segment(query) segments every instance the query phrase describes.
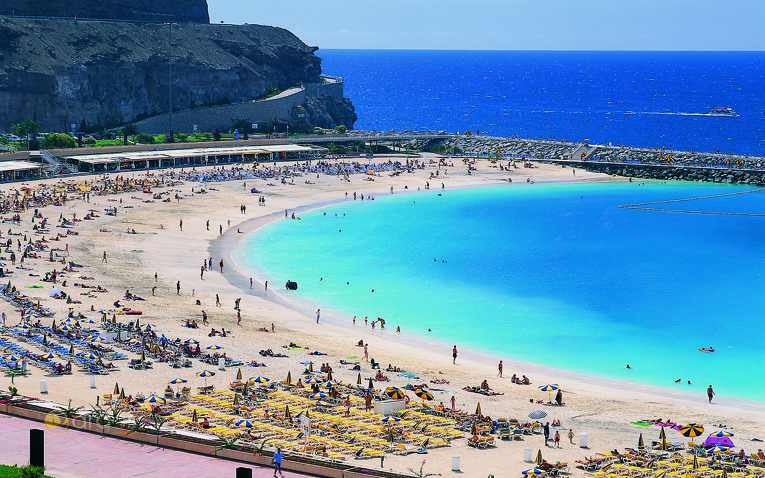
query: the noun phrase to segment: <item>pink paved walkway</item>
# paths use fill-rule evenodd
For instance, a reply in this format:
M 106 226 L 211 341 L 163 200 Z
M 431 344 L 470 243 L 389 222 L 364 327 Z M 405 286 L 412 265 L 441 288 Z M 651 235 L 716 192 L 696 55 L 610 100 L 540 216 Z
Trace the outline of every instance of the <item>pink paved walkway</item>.
M 36 428 L 45 430 L 45 454 L 46 474 L 56 478 L 89 478 L 107 476 L 111 478 L 186 478 L 190 477 L 235 478 L 237 466 L 252 468 L 254 478 L 273 477 L 273 469 L 158 447 L 71 429 L 57 435 L 47 431 L 43 423 L 6 415 L 0 415 L 0 463 L 10 465 L 16 464 L 23 465 L 29 462 L 29 429 Z M 309 477 L 313 475 L 284 471 L 284 477 Z

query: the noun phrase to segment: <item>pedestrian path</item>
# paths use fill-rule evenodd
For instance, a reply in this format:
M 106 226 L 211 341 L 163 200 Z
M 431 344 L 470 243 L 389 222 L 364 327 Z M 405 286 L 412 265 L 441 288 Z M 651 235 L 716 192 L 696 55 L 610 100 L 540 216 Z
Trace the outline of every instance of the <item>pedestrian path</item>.
M 67 429 L 59 433 L 56 428 L 52 433 L 42 423 L 7 415 L 0 415 L 0 463 L 8 465 L 26 465 L 29 460 L 29 430 L 35 428 L 46 430 L 44 441 L 46 474 L 55 478 L 89 478 L 103 476 L 114 478 L 186 478 L 190 476 L 226 478 L 236 476 L 236 468 L 242 466 L 253 469 L 252 478 L 264 478 L 273 476 L 273 468 L 244 464 L 224 459 L 173 450 L 141 443 L 118 439 L 72 429 Z M 284 470 L 284 476 L 293 478 L 314 476 Z

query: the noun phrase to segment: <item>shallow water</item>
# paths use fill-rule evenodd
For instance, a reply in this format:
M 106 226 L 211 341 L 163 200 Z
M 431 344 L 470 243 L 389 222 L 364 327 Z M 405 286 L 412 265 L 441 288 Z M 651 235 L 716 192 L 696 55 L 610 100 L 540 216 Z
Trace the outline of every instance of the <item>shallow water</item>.
M 686 183 L 609 183 L 515 185 L 380 196 L 373 201 L 351 201 L 301 215 L 302 221 L 280 220 L 244 238 L 233 257 L 258 277 L 278 285 L 291 278 L 301 286 L 292 297 L 309 311 L 321 305 L 324 315 L 349 326 L 352 315 L 384 318 L 390 334 L 399 325 L 406 333 L 421 334 L 423 345 L 434 339 L 496 355 L 589 374 L 701 393 L 712 383 L 718 394 L 760 400 L 765 391 L 765 362 L 763 312 L 765 308 L 765 217 L 673 213 L 624 209 L 620 205 L 750 191 L 748 187 Z M 658 207 L 699 211 L 765 214 L 764 191 L 662 205 Z M 701 353 L 697 348 L 715 346 L 716 353 Z

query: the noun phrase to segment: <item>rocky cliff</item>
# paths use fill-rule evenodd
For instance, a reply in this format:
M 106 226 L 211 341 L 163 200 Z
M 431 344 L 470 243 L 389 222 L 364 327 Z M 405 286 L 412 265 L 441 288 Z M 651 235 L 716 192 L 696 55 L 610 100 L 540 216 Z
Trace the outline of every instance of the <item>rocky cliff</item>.
M 22 17 L 45 17 L 89 19 L 124 20 L 131 21 L 197 23 L 209 23 L 208 7 L 206 0 L 163 0 L 159 2 L 150 0 L 101 0 L 97 2 L 85 0 L 0 0 L 0 15 Z
M 314 55 L 317 48 L 307 46 L 289 31 L 280 28 L 256 25 L 172 24 L 164 24 L 69 20 L 25 19 L 0 17 L 0 131 L 7 131 L 10 125 L 29 117 L 40 123 L 46 131 L 70 131 L 73 123 L 78 130 L 83 122 L 108 126 L 133 122 L 142 118 L 167 112 L 170 75 L 168 64 L 172 44 L 172 98 L 174 111 L 212 105 L 231 103 L 262 97 L 274 89 L 319 81 L 321 59 Z M 316 117 L 317 124 L 352 124 L 355 115 L 349 102 L 326 100 L 324 109 L 307 105 L 307 111 Z M 333 121 L 325 121 L 334 114 L 339 116 Z

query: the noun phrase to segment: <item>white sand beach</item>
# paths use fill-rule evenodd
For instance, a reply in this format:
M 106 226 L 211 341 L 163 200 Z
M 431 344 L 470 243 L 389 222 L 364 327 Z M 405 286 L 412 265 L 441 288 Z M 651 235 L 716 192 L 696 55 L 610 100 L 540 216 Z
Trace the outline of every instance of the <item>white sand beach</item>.
M 427 454 L 387 455 L 383 465 L 396 470 L 417 469 L 425 458 L 425 471 L 452 477 L 451 456 L 460 455 L 462 475 L 471 476 L 515 477 L 532 465 L 521 460 L 524 447 L 540 450 L 548 462 L 573 462 L 605 451 L 636 446 L 641 431 L 646 441 L 658 439 L 659 428 L 629 425 L 634 420 L 664 418 L 680 424 L 701 423 L 711 432 L 721 423 L 736 434 L 736 443 L 750 452 L 762 447 L 754 438 L 765 439 L 765 402 L 748 402 L 718 395 L 711 405 L 702 397 L 689 397 L 677 392 L 556 370 L 461 348 L 456 366 L 451 363 L 451 349 L 403 331 L 371 329 L 346 317 L 323 315 L 319 325 L 313 313 L 290 303 L 283 284 L 269 284 L 266 296 L 261 278 L 254 277 L 251 291 L 247 273 L 239 269 L 229 253 L 243 236 L 273 220 L 284 220 L 284 211 L 299 213 L 312 205 L 345 200 L 345 192 L 387 195 L 391 186 L 416 196 L 436 167 L 435 163 L 413 174 L 391 177 L 384 173 L 367 182 L 364 175 L 351 175 L 349 183 L 330 175 L 310 176 L 314 184 L 304 184 L 305 176 L 294 183 L 264 186 L 264 180 L 209 182 L 203 195 L 195 182 L 176 185 L 179 201 L 146 203 L 151 195 L 135 191 L 68 201 L 64 206 L 49 206 L 40 210 L 54 225 L 59 216 L 83 218 L 92 208 L 101 217 L 76 223 L 72 234 L 55 246 L 68 245 L 68 261 L 88 265 L 78 273 L 92 278 L 86 284 L 104 286 L 109 292 L 87 295 L 73 284 L 83 280 L 63 275 L 57 284 L 80 303 L 74 311 L 100 323 L 100 309 L 112 309 L 114 302 L 143 311 L 139 321 L 156 325 L 156 333 L 171 339 L 198 339 L 202 348 L 219 344 L 230 358 L 267 363 L 265 368 L 233 367 L 224 372 L 193 359 L 193 368 L 176 369 L 157 362 L 151 370 L 133 370 L 120 361 L 121 370 L 96 378 L 97 389 L 90 389 L 89 376 L 77 370 L 72 375 L 50 376 L 33 366 L 31 375 L 13 379 L 21 394 L 40 397 L 39 379 L 47 380 L 49 400 L 87 406 L 98 396 L 112 392 L 116 381 L 128 394 L 162 392 L 169 380 L 182 376 L 193 389 L 205 383 L 193 374 L 208 368 L 217 374 L 207 382 L 226 389 L 240 368 L 245 377 L 262 375 L 273 380 L 285 380 L 289 371 L 295 381 L 304 369 L 301 360 L 332 364 L 334 378 L 354 384 L 359 373 L 338 362 L 352 355 L 363 356 L 358 340 L 368 343 L 370 356 L 385 366 L 390 363 L 419 376 L 419 381 L 385 373 L 392 381 L 375 383 L 379 387 L 424 383 L 447 392 L 435 394 L 434 403 L 448 404 L 453 392 L 457 408 L 472 413 L 480 401 L 483 415 L 528 421 L 527 414 L 539 407 L 560 422 L 561 448 L 545 447 L 542 435 L 529 435 L 522 441 L 499 442 L 495 448 L 473 449 L 462 439 L 454 440 L 450 446 L 430 449 Z M 501 171 L 485 160 L 478 160 L 474 174 L 467 175 L 461 163 L 438 177 L 447 189 L 504 183 L 504 187 L 535 187 L 525 181 L 621 181 L 613 177 L 578 171 L 574 177 L 569 168 L 537 163 L 538 168 Z M 52 284 L 39 280 L 53 269 L 46 252 L 23 263 L 34 271 L 17 269 L 3 256 L 12 284 L 56 313 L 57 323 L 68 315 L 67 303 L 47 296 Z M 34 235 L 31 210 L 21 213 L 21 225 L 2 224 L 2 242 L 12 237 L 15 252 L 17 239 Z M 561 384 L 565 407 L 530 402 L 548 397 L 536 387 L 548 383 Z M 486 379 L 500 396 L 484 396 L 464 391 L 464 386 L 476 386 Z M 0 301 L 10 327 L 20 322 L 20 310 Z M 281 348 L 291 342 L 329 355 L 317 356 Z M 530 377 L 532 386 L 518 386 L 509 380 L 513 373 Z M 289 354 L 289 358 L 263 358 L 257 351 L 266 349 Z M 233 331 L 225 337 L 207 337 L 211 327 Z M 211 256 L 214 267 L 200 278 L 200 264 Z M 504 358 L 504 379 L 497 378 L 497 361 Z M 579 448 L 579 433 L 587 433 L 588 449 Z M 124 302 L 126 290 L 146 300 Z M 241 298 L 241 326 L 234 307 L 236 298 Z M 200 329 L 182 327 L 188 318 L 196 320 Z M 367 363 L 362 362 L 362 377 L 374 376 Z M 117 207 L 116 217 L 102 214 L 106 207 Z M 210 326 L 202 326 L 202 309 L 208 314 Z M 449 384 L 431 385 L 432 378 L 447 380 Z M 10 376 L 2 377 L 2 389 L 10 386 Z M 266 206 L 258 206 L 257 197 L 266 196 Z M 139 174 L 123 172 L 115 175 L 139 178 Z M 674 432 L 673 441 L 690 441 Z M 263 190 L 262 194 L 249 193 L 252 186 Z M 570 428 L 575 436 L 572 445 L 567 436 Z M 384 162 L 391 158 L 376 156 L 374 162 Z M 0 186 L 4 193 L 18 184 Z M 95 177 L 78 177 L 76 181 L 91 180 Z M 30 188 L 47 181 L 29 182 Z M 45 289 L 29 289 L 33 285 L 44 285 Z

